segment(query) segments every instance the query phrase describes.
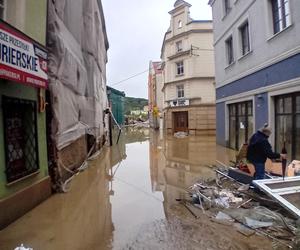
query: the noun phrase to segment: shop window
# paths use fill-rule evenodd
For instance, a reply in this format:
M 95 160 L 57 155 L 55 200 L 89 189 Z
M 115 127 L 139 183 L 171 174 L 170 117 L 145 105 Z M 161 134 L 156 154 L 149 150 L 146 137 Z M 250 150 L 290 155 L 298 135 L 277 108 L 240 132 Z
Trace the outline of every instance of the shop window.
M 6 173 L 7 182 L 10 183 L 22 178 L 35 172 L 39 169 L 38 160 L 37 124 L 36 102 L 27 100 L 7 97 L 3 96 L 2 99 L 5 145 L 6 167 L 5 173 Z
M 252 101 L 246 101 L 248 102 L 243 102 L 232 104 L 229 105 L 229 146 L 234 149 L 238 150 L 241 146 L 243 143 L 248 142 L 248 141 L 253 133 L 253 105 Z
M 280 152 L 283 146 L 284 142 L 285 142 L 289 160 L 296 159 L 300 159 L 300 92 L 288 95 L 279 96 L 275 98 L 275 145 L 276 151 Z

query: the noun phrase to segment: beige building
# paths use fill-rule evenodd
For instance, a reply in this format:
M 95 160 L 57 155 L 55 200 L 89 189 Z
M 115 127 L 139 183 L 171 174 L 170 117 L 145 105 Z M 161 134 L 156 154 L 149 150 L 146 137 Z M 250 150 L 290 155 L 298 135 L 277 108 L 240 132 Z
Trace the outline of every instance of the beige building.
M 182 0 L 177 0 L 172 11 L 168 12 L 171 16 L 170 26 L 165 35 L 162 47 L 161 57 L 163 64 L 163 74 L 164 122 L 164 126 L 169 133 L 184 131 L 190 134 L 202 134 L 204 130 L 206 133 L 215 134 L 215 97 L 214 74 L 214 59 L 213 44 L 212 21 L 200 20 L 194 20 L 190 18 L 189 11 L 191 5 Z
M 156 129 L 157 129 L 161 126 L 161 122 L 160 121 L 162 116 L 164 104 L 163 106 L 163 94 L 162 90 L 163 86 L 162 63 L 160 62 L 154 62 L 150 61 L 149 68 L 148 89 L 149 113 L 149 117 L 150 127 Z

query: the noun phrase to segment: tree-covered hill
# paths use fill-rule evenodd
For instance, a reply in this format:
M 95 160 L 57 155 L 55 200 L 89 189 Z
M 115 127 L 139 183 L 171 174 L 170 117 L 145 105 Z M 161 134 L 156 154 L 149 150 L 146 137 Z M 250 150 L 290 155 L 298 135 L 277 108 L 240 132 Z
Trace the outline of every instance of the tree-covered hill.
M 148 100 L 143 98 L 125 97 L 125 101 L 124 105 L 125 113 L 126 115 L 130 114 L 130 111 L 135 110 L 143 110 L 144 106 L 148 105 Z

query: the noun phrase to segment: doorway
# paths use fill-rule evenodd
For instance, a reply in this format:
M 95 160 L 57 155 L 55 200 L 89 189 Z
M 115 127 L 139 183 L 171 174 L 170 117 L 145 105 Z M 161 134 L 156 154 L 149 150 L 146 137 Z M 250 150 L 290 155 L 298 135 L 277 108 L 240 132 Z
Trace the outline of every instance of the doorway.
M 188 111 L 183 111 L 185 112 L 173 112 L 173 121 L 174 127 L 173 125 L 174 131 L 174 133 L 179 132 L 188 132 Z

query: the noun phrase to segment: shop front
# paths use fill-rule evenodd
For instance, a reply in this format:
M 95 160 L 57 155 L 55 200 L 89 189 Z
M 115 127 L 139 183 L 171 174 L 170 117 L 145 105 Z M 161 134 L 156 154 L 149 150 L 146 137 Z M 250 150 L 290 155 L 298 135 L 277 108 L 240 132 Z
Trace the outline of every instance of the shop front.
M 45 91 L 48 79 L 47 72 L 47 51 L 45 47 L 18 30 L 3 21 L 0 21 L 0 212 L 0 229 L 4 227 L 22 215 L 47 198 L 51 193 L 50 179 L 48 173 L 46 130 L 45 101 Z

